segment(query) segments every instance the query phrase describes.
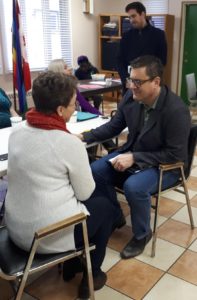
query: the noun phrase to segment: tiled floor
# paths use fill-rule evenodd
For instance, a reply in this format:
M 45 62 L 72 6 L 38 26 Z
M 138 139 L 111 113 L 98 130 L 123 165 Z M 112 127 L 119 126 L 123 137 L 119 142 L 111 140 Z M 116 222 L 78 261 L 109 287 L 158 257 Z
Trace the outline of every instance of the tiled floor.
M 122 195 L 119 196 L 124 213 L 127 218 L 127 225 L 120 230 L 116 230 L 113 234 L 109 242 L 105 260 L 103 266 L 103 270 L 107 272 L 108 279 L 105 287 L 101 290 L 96 292 L 96 300 L 126 300 L 133 299 L 137 300 L 141 299 L 148 300 L 197 300 L 197 228 L 190 230 L 188 215 L 183 195 L 176 192 L 167 192 L 161 201 L 159 224 L 159 228 L 156 253 L 154 258 L 150 258 L 151 241 L 147 246 L 144 253 L 134 259 L 124 260 L 120 260 L 119 251 L 123 248 L 130 238 L 131 234 L 129 211 L 126 201 Z M 23 300 L 73 300 L 77 298 L 77 286 L 80 280 L 80 275 L 68 283 L 63 282 L 61 275 L 58 274 L 57 268 L 53 268 L 35 280 L 27 286 Z M 196 153 L 192 173 L 188 183 L 195 225 L 197 224 L 197 151 Z M 5 300 L 10 299 L 12 293 L 5 281 L 0 281 L 0 300 Z M 112 106 L 108 104 L 106 110 Z

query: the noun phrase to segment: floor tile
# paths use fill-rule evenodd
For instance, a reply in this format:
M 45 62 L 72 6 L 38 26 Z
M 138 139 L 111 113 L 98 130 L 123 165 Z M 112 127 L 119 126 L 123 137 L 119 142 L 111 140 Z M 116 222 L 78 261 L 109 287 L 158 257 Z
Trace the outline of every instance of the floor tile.
M 131 227 L 131 220 L 130 213 L 126 218 L 126 225 Z
M 109 287 L 106 286 L 100 290 L 95 292 L 95 300 L 132 300 L 132 298 L 126 296 L 121 293 L 120 293 Z
M 77 290 L 81 279 L 81 275 L 77 275 L 74 279 L 69 282 L 64 282 L 61 275 L 58 272 L 57 267 L 54 267 L 39 278 L 36 280 L 26 288 L 26 292 L 32 296 L 37 298 L 40 300 L 73 300 L 77 298 Z
M 191 230 L 191 226 L 187 224 L 177 221 L 171 219 L 167 221 L 163 225 L 159 227 L 158 233 L 158 237 L 159 237 L 170 242 L 183 247 L 188 247 L 197 237 L 197 228 Z
M 126 203 L 121 200 L 120 203 L 121 208 L 125 217 L 129 215 L 130 213 L 130 209 L 127 203 L 126 201 Z
M 156 250 L 155 257 L 150 257 L 151 254 L 152 240 L 149 242 L 144 251 L 141 255 L 136 257 L 136 259 L 155 267 L 164 271 L 167 271 L 172 264 L 178 259 L 185 250 L 184 248 L 178 246 L 163 240 L 157 238 Z
M 172 216 L 175 213 L 182 207 L 184 206 L 184 204 L 177 201 L 172 200 L 165 197 L 162 197 L 160 201 L 159 210 L 159 215 L 168 218 Z
M 31 296 L 26 293 L 24 293 L 22 299 L 20 300 L 36 300 L 38 299 Z
M 127 204 L 128 207 L 128 203 L 124 195 L 125 194 L 117 193 L 117 197 L 120 202 L 121 203 L 123 203 Z
M 196 207 L 197 207 L 197 195 L 195 196 L 191 199 L 191 206 Z
M 167 192 L 163 195 L 167 198 L 180 202 L 186 204 L 186 202 L 185 195 L 178 192 L 172 190 L 172 191 Z M 189 196 L 191 200 L 196 194 L 196 191 L 189 190 L 188 193 L 189 191 Z
M 109 248 L 107 248 L 106 253 L 106 255 L 104 261 L 102 265 L 102 270 L 106 272 L 113 266 L 118 262 L 119 262 L 121 258 L 120 257 L 119 252 L 113 250 Z
M 193 166 L 197 166 L 197 156 L 194 156 L 193 162 Z
M 125 226 L 120 229 L 116 230 L 115 230 L 110 238 L 108 243 L 108 247 L 114 250 L 119 252 L 122 251 L 122 250 L 131 238 L 132 236 L 132 231 L 130 226 Z
M 195 286 L 180 279 L 175 277 L 168 274 L 165 274 L 160 280 L 153 288 L 143 299 L 144 300 L 196 300 L 197 290 L 197 286 Z
M 190 245 L 189 249 L 193 251 L 197 252 L 197 240 L 196 240 Z
M 187 181 L 187 185 L 188 189 L 193 190 L 197 192 L 197 178 L 195 177 L 190 176 L 189 180 Z
M 158 218 L 157 223 L 158 221 L 158 227 L 162 224 L 168 219 L 164 217 L 159 215 Z M 131 227 L 131 219 L 129 214 L 126 218 L 126 225 Z M 153 210 L 151 213 L 151 228 L 153 228 L 154 221 L 154 217 L 155 215 Z
M 167 218 L 164 217 L 160 215 L 158 215 L 158 220 L 157 218 L 158 226 L 158 227 L 162 224 L 166 222 Z M 153 228 L 155 214 L 153 210 L 151 213 L 151 228 Z
M 191 174 L 189 175 L 196 177 L 197 177 L 197 167 L 195 167 L 191 170 Z
M 177 261 L 170 269 L 168 272 L 169 273 L 173 275 L 191 283 L 197 285 L 197 252 L 194 252 L 190 250 L 187 250 Z
M 122 260 L 114 267 L 108 272 L 108 279 L 106 285 L 113 288 L 117 291 L 122 293 L 127 296 L 135 299 L 136 300 L 141 299 L 155 284 L 159 280 L 164 273 L 160 270 L 148 265 L 134 259 L 130 259 L 128 260 Z
M 4 280 L 0 278 L 0 300 L 4 300 L 7 299 L 5 300 L 9 299 L 14 295 L 11 287 L 8 281 Z
M 172 218 L 172 219 L 188 224 L 190 224 L 188 211 L 186 206 L 185 206 L 179 210 Z M 192 207 L 192 212 L 194 221 L 194 225 L 197 226 L 197 209 L 196 207 Z

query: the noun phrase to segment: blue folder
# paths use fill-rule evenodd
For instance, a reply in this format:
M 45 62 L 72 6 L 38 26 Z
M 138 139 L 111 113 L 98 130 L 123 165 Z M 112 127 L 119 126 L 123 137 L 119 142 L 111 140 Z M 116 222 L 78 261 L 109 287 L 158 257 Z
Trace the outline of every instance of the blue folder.
M 82 112 L 78 111 L 77 114 L 77 122 L 83 121 L 95 118 L 96 118 L 100 115 L 90 113 L 88 112 Z

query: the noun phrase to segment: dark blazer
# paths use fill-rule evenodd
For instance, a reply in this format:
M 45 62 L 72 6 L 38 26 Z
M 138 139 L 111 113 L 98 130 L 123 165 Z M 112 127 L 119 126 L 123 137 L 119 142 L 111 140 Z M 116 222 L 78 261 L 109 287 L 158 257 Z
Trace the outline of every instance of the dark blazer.
M 188 109 L 183 102 L 181 98 L 176 95 L 165 86 L 163 86 L 155 108 L 155 109 L 150 112 L 150 115 L 146 125 L 143 125 L 144 120 L 143 105 L 138 102 L 133 100 L 130 89 L 125 95 L 118 108 L 117 112 L 111 121 L 97 128 L 83 134 L 86 142 L 90 143 L 95 141 L 99 141 L 111 138 L 118 135 L 128 126 L 128 141 L 120 148 L 120 152 L 132 151 L 135 162 L 142 168 L 153 166 L 157 166 L 161 163 L 171 163 L 179 161 L 184 161 L 187 165 L 187 146 L 191 123 L 190 114 Z

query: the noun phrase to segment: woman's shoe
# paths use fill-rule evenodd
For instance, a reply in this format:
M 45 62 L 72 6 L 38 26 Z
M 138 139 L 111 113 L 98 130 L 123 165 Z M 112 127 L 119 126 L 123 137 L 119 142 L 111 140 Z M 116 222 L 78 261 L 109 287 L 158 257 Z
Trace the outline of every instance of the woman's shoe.
M 75 257 L 71 259 L 64 262 L 63 265 L 63 280 L 65 281 L 69 281 L 75 277 L 76 273 L 82 272 L 84 271 L 84 267 L 82 262 L 80 258 L 79 257 Z
M 78 294 L 78 298 L 83 299 L 88 299 L 90 294 L 89 292 L 89 288 L 88 283 L 87 273 L 85 272 L 83 276 L 82 280 L 79 287 Z M 107 274 L 101 271 L 97 276 L 93 277 L 93 280 L 94 290 L 98 290 L 102 288 L 105 284 L 107 280 Z

